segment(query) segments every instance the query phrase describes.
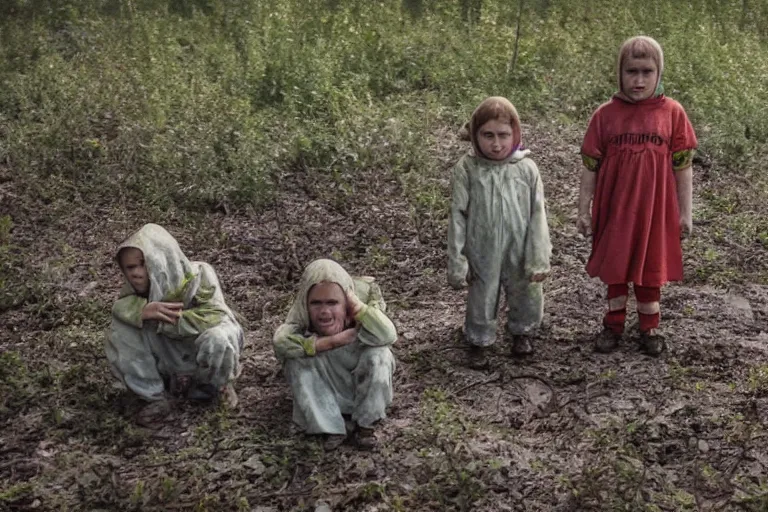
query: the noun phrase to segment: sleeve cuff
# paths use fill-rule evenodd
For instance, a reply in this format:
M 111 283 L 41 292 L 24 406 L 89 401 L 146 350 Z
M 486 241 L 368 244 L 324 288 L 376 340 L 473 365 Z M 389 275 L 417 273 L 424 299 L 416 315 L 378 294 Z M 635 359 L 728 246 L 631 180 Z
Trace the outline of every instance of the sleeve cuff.
M 356 314 L 354 318 L 357 322 L 361 322 L 362 319 L 367 315 L 369 308 L 369 306 L 364 304 L 361 310 Z
M 695 149 L 686 149 L 673 153 L 673 169 L 676 171 L 686 169 L 691 166 L 693 162 L 693 158 L 695 154 Z
M 595 172 L 599 169 L 600 161 L 599 159 L 592 157 L 582 153 L 582 161 L 584 166 L 590 171 Z
M 316 356 L 316 349 L 315 344 L 316 338 L 315 336 L 305 337 L 298 334 L 293 334 L 286 337 L 289 342 L 293 344 L 297 345 L 301 347 L 305 355 L 310 356 Z
M 302 344 L 306 355 L 309 356 L 316 356 L 316 348 L 315 344 L 316 338 L 315 336 L 310 336 L 312 337 L 305 338 Z

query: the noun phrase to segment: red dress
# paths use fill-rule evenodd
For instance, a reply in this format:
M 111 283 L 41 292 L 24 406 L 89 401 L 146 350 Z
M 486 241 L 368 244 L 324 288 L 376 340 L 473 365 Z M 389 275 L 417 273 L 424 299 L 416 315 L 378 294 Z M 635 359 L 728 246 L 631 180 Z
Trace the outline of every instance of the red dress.
M 678 203 L 673 166 L 673 153 L 696 148 L 697 139 L 683 107 L 676 101 L 662 95 L 635 103 L 630 103 L 616 97 L 599 107 L 590 120 L 581 153 L 599 161 L 592 211 L 593 242 L 591 255 L 586 267 L 589 276 L 598 277 L 606 284 L 622 284 L 632 282 L 640 286 L 659 287 L 669 281 L 682 281 L 683 272 Z

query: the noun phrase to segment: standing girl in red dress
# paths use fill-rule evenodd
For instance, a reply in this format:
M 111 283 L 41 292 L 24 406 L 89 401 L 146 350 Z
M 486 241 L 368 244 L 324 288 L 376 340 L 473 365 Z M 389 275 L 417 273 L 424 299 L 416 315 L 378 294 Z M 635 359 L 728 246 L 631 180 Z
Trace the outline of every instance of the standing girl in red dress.
M 658 43 L 649 37 L 639 36 L 625 41 L 619 52 L 618 67 L 619 92 L 592 115 L 581 150 L 585 168 L 582 173 L 579 200 L 578 230 L 585 236 L 592 234 L 592 251 L 586 267 L 589 276 L 598 277 L 607 285 L 608 310 L 603 321 L 604 329 L 596 338 L 595 349 L 601 352 L 609 352 L 617 347 L 624 331 L 629 283 L 633 283 L 641 334 L 641 348 L 648 354 L 657 356 L 667 348 L 664 337 L 657 332 L 660 320 L 660 289 L 667 281 L 681 281 L 683 276 L 681 237 L 692 230 L 692 159 L 698 141 L 682 105 L 662 93 L 663 52 Z

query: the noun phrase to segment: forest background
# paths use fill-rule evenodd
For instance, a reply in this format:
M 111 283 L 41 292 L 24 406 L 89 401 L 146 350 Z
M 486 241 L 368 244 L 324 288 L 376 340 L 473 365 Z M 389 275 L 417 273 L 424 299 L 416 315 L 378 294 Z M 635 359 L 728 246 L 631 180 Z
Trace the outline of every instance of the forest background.
M 132 426 L 127 415 L 133 405 L 113 406 L 123 395 L 111 389 L 100 343 L 119 276 L 110 262 L 112 246 L 141 221 L 168 225 L 187 251 L 218 264 L 251 331 L 249 387 L 271 389 L 285 402 L 268 345 L 269 331 L 284 313 L 301 266 L 323 250 L 302 248 L 297 233 L 316 243 L 302 226 L 316 217 L 290 214 L 317 205 L 352 222 L 346 238 L 369 233 L 365 248 L 330 243 L 330 254 L 408 294 L 399 305 L 401 333 L 413 331 L 418 319 L 408 313 L 429 300 L 459 308 L 462 301 L 442 288 L 449 166 L 466 149 L 455 135 L 476 104 L 489 94 L 509 97 L 522 115 L 524 143 L 535 150 L 547 186 L 549 223 L 562 247 L 571 247 L 579 171 L 578 145 L 591 112 L 616 91 L 616 51 L 625 38 L 644 33 L 662 42 L 666 60 L 664 91 L 684 105 L 700 139 L 696 161 L 695 236 L 686 242 L 686 286 L 714 294 L 767 285 L 768 191 L 768 2 L 764 0 L 654 0 L 619 2 L 604 0 L 413 0 L 372 2 L 357 0 L 4 0 L 0 5 L 0 317 L 5 327 L 0 337 L 0 455 L 0 508 L 163 507 L 176 501 L 200 509 L 251 508 L 261 502 L 288 509 L 310 507 L 324 486 L 293 489 L 317 475 L 297 463 L 309 449 L 321 467 L 322 456 L 287 432 L 270 441 L 267 431 L 248 434 L 258 414 L 231 420 L 225 411 L 187 411 L 194 440 L 180 452 L 160 454 L 156 438 Z M 401 488 L 363 470 L 357 487 L 331 486 L 334 505 L 358 511 L 376 502 L 387 510 L 482 507 L 493 490 L 492 476 L 508 467 L 459 451 L 454 427 L 467 434 L 466 422 L 446 380 L 426 381 L 407 391 L 437 443 L 425 459 L 429 481 Z M 593 436 L 594 457 L 559 477 L 550 492 L 579 506 L 651 510 L 640 503 L 671 503 L 669 510 L 703 505 L 701 478 L 718 480 L 709 499 L 766 507 L 766 479 L 734 484 L 731 463 L 698 465 L 653 500 L 642 494 L 650 470 L 607 464 L 602 457 L 627 442 L 629 419 L 608 440 Z M 242 435 L 261 458 L 242 457 L 259 469 L 260 494 L 245 485 L 226 493 L 193 470 L 169 470 L 150 480 L 145 473 L 205 459 Z M 746 401 L 768 394 L 768 366 L 761 351 L 747 367 L 729 359 L 725 380 Z M 386 229 L 366 214 L 366 204 L 415 236 L 420 248 L 396 244 L 397 228 Z M 405 284 L 408 264 L 431 285 L 435 295 L 421 298 Z M 426 364 L 418 350 L 402 349 L 405 374 Z M 101 475 L 115 474 L 117 455 L 130 470 L 105 490 Z M 662 368 L 673 378 L 692 375 L 689 367 L 675 360 Z M 762 334 L 763 313 L 750 310 L 753 331 Z M 571 285 L 567 273 L 555 276 L 554 293 Z M 593 374 L 600 382 L 617 378 L 603 367 Z M 584 246 L 562 252 L 583 259 Z M 619 495 L 610 490 L 620 484 L 635 491 Z

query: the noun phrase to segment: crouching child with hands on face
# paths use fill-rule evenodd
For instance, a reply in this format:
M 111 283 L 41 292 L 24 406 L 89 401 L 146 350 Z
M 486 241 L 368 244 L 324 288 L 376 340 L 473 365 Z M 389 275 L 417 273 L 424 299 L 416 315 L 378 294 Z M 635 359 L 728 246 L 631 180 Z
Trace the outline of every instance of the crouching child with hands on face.
M 244 333 L 234 314 L 226 304 L 215 270 L 207 263 L 190 261 L 182 252 L 176 240 L 163 228 L 154 224 L 147 224 L 124 241 L 118 248 L 116 257 L 126 281 L 112 309 L 111 329 L 105 348 L 113 372 L 124 386 L 149 403 L 138 413 L 137 422 L 153 427 L 171 411 L 171 399 L 182 397 L 205 402 L 215 402 L 222 398 L 231 406 L 237 406 L 237 396 L 232 385 L 240 370 L 239 359 L 244 339 Z
M 391 403 L 393 394 L 392 377 L 395 367 L 395 359 L 390 347 L 397 339 L 395 327 L 385 313 L 386 306 L 379 287 L 371 278 L 352 278 L 337 262 L 321 258 L 309 264 L 302 275 L 298 293 L 285 321 L 276 331 L 273 340 L 276 357 L 282 364 L 293 395 L 293 422 L 307 434 L 323 434 L 327 436 L 326 449 L 336 448 L 353 432 L 360 448 L 372 449 L 376 444 L 373 426 L 386 416 L 386 408 Z

